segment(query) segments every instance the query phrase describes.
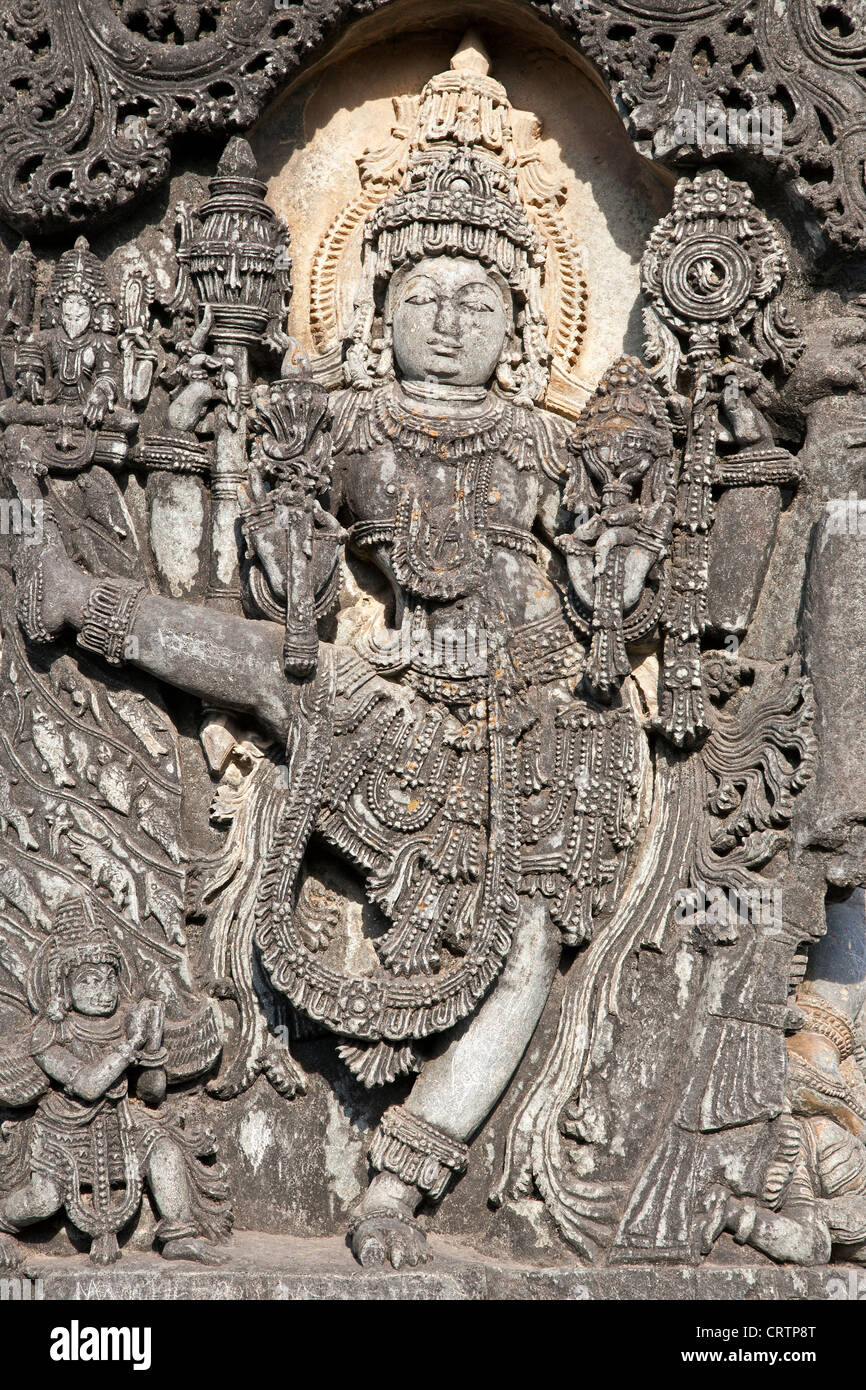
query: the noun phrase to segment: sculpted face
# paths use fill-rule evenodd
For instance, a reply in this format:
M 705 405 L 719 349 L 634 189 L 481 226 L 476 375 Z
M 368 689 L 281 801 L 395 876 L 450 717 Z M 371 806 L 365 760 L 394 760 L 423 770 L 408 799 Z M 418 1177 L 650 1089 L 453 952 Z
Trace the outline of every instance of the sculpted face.
M 512 325 L 510 293 L 501 278 L 491 273 L 479 261 L 443 255 L 425 258 L 400 272 L 392 283 L 390 304 L 394 356 L 399 376 L 407 380 L 470 386 L 487 385 L 494 373 Z
M 106 964 L 90 964 L 86 963 L 77 967 L 69 976 L 69 989 L 72 1006 L 78 1013 L 93 1017 L 103 1017 L 113 1015 L 118 1003 L 118 985 L 116 972 L 113 966 Z
M 89 326 L 91 318 L 91 310 L 88 301 L 82 294 L 72 293 L 65 296 L 62 301 L 60 315 L 62 325 L 69 337 L 74 338 L 81 335 Z

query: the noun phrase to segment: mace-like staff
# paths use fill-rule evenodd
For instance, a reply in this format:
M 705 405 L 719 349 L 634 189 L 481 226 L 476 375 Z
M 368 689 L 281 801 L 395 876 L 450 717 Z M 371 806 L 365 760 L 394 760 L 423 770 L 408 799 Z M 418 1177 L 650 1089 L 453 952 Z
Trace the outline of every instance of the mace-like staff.
M 302 353 L 297 350 L 288 354 L 281 378 L 268 387 L 256 403 L 252 426 L 258 436 L 249 466 L 249 497 L 244 498 L 245 532 L 264 573 L 252 567 L 249 583 L 254 600 L 264 612 L 273 612 L 274 598 L 283 605 L 285 632 L 283 659 L 287 676 L 308 679 L 316 670 L 318 655 L 314 537 L 318 531 L 334 542 L 342 538 L 342 529 L 320 502 L 331 485 L 330 419 L 327 389 L 314 381 Z

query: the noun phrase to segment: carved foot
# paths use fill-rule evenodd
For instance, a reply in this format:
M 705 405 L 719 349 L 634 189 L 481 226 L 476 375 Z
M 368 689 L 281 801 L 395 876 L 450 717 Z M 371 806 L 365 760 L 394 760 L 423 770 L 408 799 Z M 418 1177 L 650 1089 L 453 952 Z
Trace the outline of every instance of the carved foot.
M 701 1232 L 700 1249 L 701 1256 L 708 1256 L 722 1232 L 728 1229 L 728 1223 L 738 1212 L 737 1204 L 727 1189 L 720 1185 L 716 1185 L 706 1194 L 703 1204 L 704 1221 Z
M 163 1258 L 170 1260 L 190 1260 L 201 1264 L 215 1266 L 225 1264 L 229 1258 L 228 1253 L 218 1249 L 206 1241 L 192 1237 L 178 1237 L 165 1241 L 161 1251 Z
M 353 1253 L 364 1268 L 380 1267 L 387 1262 L 397 1271 L 405 1265 L 414 1267 L 431 1259 L 425 1234 L 415 1219 L 395 1209 L 382 1208 L 365 1213 L 358 1218 L 350 1229 Z
M 95 1237 L 91 1245 L 90 1254 L 90 1259 L 93 1264 L 100 1265 L 108 1265 L 116 1262 L 121 1258 L 120 1251 L 116 1237 L 113 1233 L 99 1235 Z
M 22 1261 L 22 1257 L 19 1245 L 14 1239 L 4 1235 L 0 1235 L 0 1270 L 13 1270 L 19 1267 Z

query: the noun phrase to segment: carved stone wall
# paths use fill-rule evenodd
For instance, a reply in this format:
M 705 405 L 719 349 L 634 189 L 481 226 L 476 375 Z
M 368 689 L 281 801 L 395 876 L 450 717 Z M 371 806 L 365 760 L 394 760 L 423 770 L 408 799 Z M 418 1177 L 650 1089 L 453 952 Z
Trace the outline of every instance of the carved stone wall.
M 858 1260 L 866 1243 L 866 959 L 861 455 L 866 437 L 864 46 L 859 3 L 575 5 L 374 5 L 11 0 L 0 19 L 0 311 L 0 629 L 0 1268 L 30 1256 L 112 1263 L 124 1249 L 230 1266 L 249 1234 L 345 1239 L 364 1269 L 424 1264 L 439 1237 L 527 1266 L 753 1268 Z

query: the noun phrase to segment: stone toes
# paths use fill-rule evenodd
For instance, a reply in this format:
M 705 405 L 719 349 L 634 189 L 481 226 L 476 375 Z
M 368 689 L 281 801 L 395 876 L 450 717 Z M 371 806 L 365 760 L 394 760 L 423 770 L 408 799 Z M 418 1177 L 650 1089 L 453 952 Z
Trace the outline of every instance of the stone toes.
M 205 1247 L 199 1257 L 203 1263 L 214 1266 L 220 1266 L 226 1264 L 230 1258 L 228 1253 L 211 1247 Z
M 386 1254 L 384 1246 L 379 1237 L 371 1235 L 363 1240 L 358 1251 L 358 1258 L 362 1266 L 366 1268 L 375 1268 L 384 1265 Z

